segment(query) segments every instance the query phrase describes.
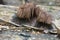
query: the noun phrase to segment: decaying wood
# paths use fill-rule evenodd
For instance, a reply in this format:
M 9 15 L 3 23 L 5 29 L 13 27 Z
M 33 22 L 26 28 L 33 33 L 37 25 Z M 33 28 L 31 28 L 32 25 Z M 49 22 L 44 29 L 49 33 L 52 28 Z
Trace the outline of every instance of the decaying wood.
M 34 27 L 26 25 L 22 25 L 27 27 L 24 28 L 29 28 L 39 30 L 41 30 L 41 28 Z M 13 8 L 17 8 L 13 6 L 12 6 L 0 5 L 0 7 L 4 7 Z M 11 23 L 13 25 L 17 26 L 21 26 L 19 25 L 18 25 L 12 22 L 8 21 L 7 20 L 8 23 L 6 24 Z M 19 27 L 21 28 L 23 26 Z M 9 13 L 8 12 L 8 14 L 9 14 Z M 12 14 L 11 13 L 11 15 L 12 15 Z M 9 18 L 9 17 L 8 16 L 8 18 Z M 5 20 L 5 22 L 6 22 L 6 21 Z
M 2 19 L 0 19 L 0 20 L 2 20 L 3 23 L 5 23 L 5 24 L 10 24 L 10 25 L 13 25 L 13 27 L 15 26 L 17 28 L 18 27 L 20 30 L 22 26 L 22 28 L 26 28 L 31 30 L 31 29 L 38 30 L 38 31 L 43 31 L 44 29 L 43 28 L 37 28 L 37 27 L 29 26 L 29 25 L 19 25 L 12 22 L 8 22 Z M 11 29 L 11 28 L 8 28 Z M 13 28 L 12 28 L 13 29 Z M 14 29 L 15 29 L 15 28 Z

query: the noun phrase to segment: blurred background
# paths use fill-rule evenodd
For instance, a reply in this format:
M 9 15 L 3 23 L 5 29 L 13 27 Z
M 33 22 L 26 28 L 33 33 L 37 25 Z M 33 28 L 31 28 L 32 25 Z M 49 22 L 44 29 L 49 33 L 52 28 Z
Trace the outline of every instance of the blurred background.
M 37 4 L 45 5 L 56 6 L 60 6 L 60 0 L 28 0 L 30 2 L 35 2 Z M 0 5 L 2 3 L 8 5 L 11 5 L 18 6 L 22 4 L 23 0 L 5 0 L 0 0 Z M 24 1 L 28 1 L 26 0 L 24 0 Z M 3 1 L 4 2 L 2 2 L 2 1 Z

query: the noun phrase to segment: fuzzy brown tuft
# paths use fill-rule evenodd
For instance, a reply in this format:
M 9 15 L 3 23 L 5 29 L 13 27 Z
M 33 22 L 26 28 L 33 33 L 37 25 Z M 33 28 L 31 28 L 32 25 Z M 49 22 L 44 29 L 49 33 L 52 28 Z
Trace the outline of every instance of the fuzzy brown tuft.
M 52 22 L 52 16 L 38 7 L 35 9 L 37 9 L 36 12 L 37 18 L 37 22 L 41 22 L 49 24 L 53 23 Z
M 31 17 L 33 17 L 34 11 L 36 5 L 33 3 L 27 3 L 22 5 L 21 5 L 18 10 L 17 15 L 19 18 L 25 18 L 29 20 L 30 20 Z
M 17 15 L 19 18 L 25 18 L 29 20 L 31 19 L 29 18 L 33 18 L 34 14 L 35 15 L 37 22 L 41 22 L 49 24 L 53 23 L 52 22 L 52 16 L 41 9 L 39 8 L 41 7 L 37 7 L 34 3 L 27 3 L 22 5 L 21 5 L 18 10 Z

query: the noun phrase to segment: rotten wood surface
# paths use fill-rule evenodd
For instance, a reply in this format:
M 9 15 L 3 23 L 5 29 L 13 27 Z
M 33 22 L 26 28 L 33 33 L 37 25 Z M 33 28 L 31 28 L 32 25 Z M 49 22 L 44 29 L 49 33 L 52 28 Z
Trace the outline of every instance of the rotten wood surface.
M 42 40 L 47 40 L 48 39 L 48 40 L 53 40 L 54 39 L 54 40 L 60 40 L 56 38 L 57 33 L 56 35 L 44 34 L 44 31 L 43 31 L 44 29 L 43 28 L 38 28 L 30 25 L 25 25 L 25 24 L 20 25 L 12 21 L 11 21 L 13 19 L 13 17 L 15 17 L 14 15 L 15 15 L 15 13 L 17 13 L 17 9 L 19 8 L 15 6 L 8 6 L 8 5 L 0 5 L 0 38 L 1 40 L 5 40 L 6 39 L 6 40 L 37 40 L 38 39 L 38 40 L 41 40 L 42 39 Z M 40 7 L 42 7 L 42 9 L 44 9 L 44 7 L 45 7 L 46 10 L 47 12 L 51 10 L 52 11 L 51 14 L 53 13 L 54 14 L 54 12 L 57 12 L 58 13 L 59 9 L 58 9 L 60 7 L 42 6 L 40 5 Z M 12 37 L 11 37 L 12 34 Z M 37 6 L 39 6 L 37 5 Z M 53 8 L 51 9 L 51 8 Z M 53 11 L 55 11 L 53 12 Z M 1 37 L 1 36 L 3 36 Z M 30 37 L 30 36 L 32 36 Z M 37 38 L 37 37 L 39 37 Z M 47 8 L 47 9 L 46 8 Z M 54 9 L 55 8 L 55 9 Z M 56 8 L 57 8 L 57 9 Z M 52 9 L 53 9 L 53 10 Z M 52 38 L 52 39 L 51 39 Z
M 16 23 L 15 22 L 11 21 L 13 19 L 13 17 L 17 13 L 17 9 L 19 8 L 17 6 L 9 6 L 9 5 L 0 5 L 0 7 L 1 9 L 0 9 L 0 19 L 8 23 L 10 23 L 17 26 L 23 26 L 28 28 L 37 29 L 37 30 L 44 30 L 45 29 L 37 28 L 37 27 L 34 27 L 35 24 L 34 24 L 34 22 L 31 22 L 30 24 L 34 24 L 34 25 L 26 25 L 26 24 L 22 24 L 22 25 L 20 25 L 20 24 Z M 37 5 L 37 6 L 40 6 L 42 9 L 46 10 L 48 12 L 48 11 L 51 11 L 51 15 L 56 16 L 56 13 L 58 13 L 59 15 L 60 7 L 54 7 L 54 6 L 42 6 L 42 5 Z M 57 17 L 54 17 L 57 18 Z M 55 12 L 57 12 L 55 13 Z M 18 20 L 17 20 L 19 22 Z M 55 14 L 55 15 L 54 14 Z M 15 20 L 15 19 L 14 20 Z M 28 23 L 27 23 L 28 24 Z

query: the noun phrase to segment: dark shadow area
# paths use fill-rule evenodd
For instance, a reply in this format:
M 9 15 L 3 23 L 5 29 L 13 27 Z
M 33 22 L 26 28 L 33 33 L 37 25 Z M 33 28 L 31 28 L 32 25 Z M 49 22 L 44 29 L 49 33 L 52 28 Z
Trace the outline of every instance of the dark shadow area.
M 59 33 L 57 37 L 60 39 L 60 35 Z
M 35 25 L 35 27 L 41 28 L 42 26 L 42 28 L 53 29 L 52 25 L 50 24 L 39 22 L 38 21 Z
M 33 20 L 36 20 L 31 18 L 30 22 L 28 19 L 22 19 L 16 16 L 16 13 L 12 18 L 12 20 L 11 21 L 19 25 L 24 25 L 22 24 L 26 25 L 33 26 L 35 25 L 35 21 Z
M 4 4 L 3 0 L 0 0 L 0 4 Z
M 52 25 L 50 24 L 40 22 L 36 22 L 36 17 L 34 20 L 33 17 L 30 21 L 26 19 L 22 19 L 16 16 L 16 14 L 14 15 L 13 16 L 11 21 L 19 25 L 23 25 L 24 23 L 24 25 L 33 26 L 34 28 L 34 26 L 38 28 L 42 28 L 40 27 L 44 28 L 51 29 L 49 30 L 53 29 Z

